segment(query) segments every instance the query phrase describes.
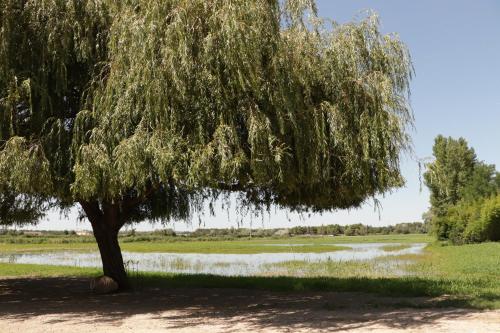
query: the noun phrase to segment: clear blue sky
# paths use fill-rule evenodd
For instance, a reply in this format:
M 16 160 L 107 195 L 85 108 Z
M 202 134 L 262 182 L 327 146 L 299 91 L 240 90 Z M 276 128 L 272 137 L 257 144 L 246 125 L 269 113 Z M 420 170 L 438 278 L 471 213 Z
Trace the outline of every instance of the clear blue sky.
M 416 72 L 412 85 L 412 104 L 416 119 L 416 129 L 413 134 L 415 153 L 422 158 L 431 156 L 434 137 L 439 134 L 456 137 L 464 136 L 476 150 L 478 157 L 488 163 L 500 165 L 500 0 L 420 0 L 416 1 L 388 0 L 318 0 L 320 16 L 331 18 L 340 23 L 350 21 L 364 10 L 371 9 L 379 13 L 383 32 L 388 33 L 396 32 L 408 46 L 411 52 Z M 318 225 L 332 223 L 346 224 L 359 222 L 375 225 L 384 225 L 419 220 L 428 206 L 429 195 L 425 187 L 421 193 L 417 163 L 409 159 L 405 159 L 402 166 L 408 185 L 381 199 L 383 208 L 380 216 L 369 203 L 361 209 L 320 215 L 303 216 L 277 211 L 263 218 L 253 218 L 253 227 L 283 227 L 297 225 Z M 69 216 L 60 218 L 58 213 L 53 213 L 37 227 L 43 229 L 89 229 L 87 222 L 76 224 L 76 213 L 74 210 Z M 228 212 L 217 209 L 215 217 L 205 216 L 203 220 L 206 227 L 228 227 L 237 225 L 234 210 Z M 175 229 L 196 228 L 199 220 L 195 218 L 191 227 L 179 222 L 174 224 Z M 141 224 L 138 229 L 159 228 L 146 224 Z M 247 227 L 251 221 L 247 218 L 244 223 Z

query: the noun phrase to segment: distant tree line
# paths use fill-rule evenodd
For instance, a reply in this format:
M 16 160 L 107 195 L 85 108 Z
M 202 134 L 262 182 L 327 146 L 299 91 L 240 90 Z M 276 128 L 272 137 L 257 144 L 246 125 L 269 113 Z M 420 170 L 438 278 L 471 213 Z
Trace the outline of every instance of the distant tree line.
M 427 226 L 421 222 L 414 222 L 410 223 L 401 223 L 394 225 L 377 227 L 361 224 L 355 224 L 343 226 L 337 224 L 321 226 L 303 227 L 294 227 L 289 230 L 292 235 L 303 235 L 307 234 L 314 235 L 334 235 L 357 236 L 380 234 L 423 234 L 427 233 Z
M 227 236 L 236 238 L 249 237 L 265 237 L 288 236 L 318 235 L 316 236 L 329 235 L 333 236 L 344 235 L 349 236 L 383 234 L 424 234 L 428 232 L 428 228 L 426 224 L 421 222 L 414 222 L 410 223 L 402 223 L 394 225 L 377 227 L 361 224 L 356 224 L 344 226 L 335 224 L 316 226 L 299 226 L 283 229 L 276 228 L 272 229 L 229 228 L 221 229 L 198 229 L 188 235 L 195 237 L 222 237 Z
M 335 224 L 316 226 L 298 226 L 290 228 L 271 228 L 267 229 L 235 228 L 201 228 L 191 232 L 176 232 L 169 228 L 147 232 L 139 232 L 134 229 L 127 230 L 120 233 L 120 238 L 122 242 L 146 241 L 158 241 L 167 238 L 172 239 L 179 238 L 198 240 L 221 239 L 249 238 L 253 237 L 257 238 L 274 237 L 305 236 L 358 236 L 382 234 L 386 235 L 391 234 L 427 234 L 429 230 L 427 223 L 417 222 L 410 223 L 401 223 L 394 225 L 377 227 L 361 224 L 356 224 L 344 226 Z M 0 239 L 0 242 L 17 243 L 32 243 L 45 242 L 44 237 L 54 238 L 50 242 L 71 242 L 71 238 L 78 238 L 78 241 L 83 241 L 86 237 L 78 234 L 74 231 L 70 230 L 58 231 L 48 231 L 44 230 L 34 232 L 26 230 L 15 230 L 6 228 L 0 231 L 0 236 L 7 236 L 11 238 L 7 239 Z M 17 237 L 16 236 L 24 239 L 13 239 Z
M 440 240 L 449 240 L 456 244 L 500 240 L 500 173 L 496 171 L 495 166 L 479 161 L 473 148 L 468 146 L 467 142 L 464 138 L 454 139 L 449 137 L 437 136 L 433 149 L 434 161 L 427 165 L 424 180 L 431 193 L 431 207 L 424 217 L 432 226 L 432 231 Z

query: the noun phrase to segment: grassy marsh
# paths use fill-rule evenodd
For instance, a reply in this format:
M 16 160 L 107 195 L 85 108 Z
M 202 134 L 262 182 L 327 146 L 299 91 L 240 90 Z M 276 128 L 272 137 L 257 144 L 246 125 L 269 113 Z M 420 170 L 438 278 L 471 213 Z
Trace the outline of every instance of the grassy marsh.
M 269 273 L 263 276 L 237 277 L 200 274 L 181 274 L 132 272 L 131 277 L 137 288 L 152 286 L 168 288 L 189 288 L 193 287 L 258 289 L 278 291 L 346 291 L 367 292 L 390 296 L 427 296 L 440 297 L 439 305 L 457 305 L 478 308 L 500 308 L 500 243 L 489 243 L 455 246 L 438 243 L 430 243 L 422 254 L 410 255 L 388 255 L 371 260 L 317 263 L 300 261 L 292 261 L 275 264 L 269 267 Z M 55 266 L 12 264 L 0 264 L 0 276 L 94 276 L 100 274 L 100 270 L 93 268 L 82 268 Z M 246 248 L 249 249 L 261 249 L 263 243 L 268 244 L 281 240 L 267 240 L 227 242 L 223 251 Z M 390 242 L 388 237 L 370 237 L 331 237 L 327 239 L 338 241 L 337 244 L 372 242 L 376 240 L 383 242 Z M 179 248 L 193 250 L 216 251 L 221 242 L 210 244 L 198 244 L 198 242 L 187 242 Z M 392 238 L 395 243 L 412 243 L 417 239 L 421 241 L 421 237 L 408 236 L 406 242 L 400 236 Z M 286 239 L 286 243 L 307 243 L 303 237 L 298 239 Z M 320 244 L 326 239 L 306 238 L 308 242 Z M 294 247 L 294 251 L 303 251 L 304 247 Z M 276 250 L 283 250 L 281 246 L 270 246 Z M 0 251 L 11 245 L 1 244 Z M 149 249 L 154 248 L 159 244 L 151 243 Z M 135 246 L 147 248 L 144 243 Z M 128 245 L 123 244 L 126 250 Z
M 384 251 L 389 252 L 393 252 L 398 251 L 409 248 L 410 246 L 407 244 L 397 244 L 393 245 L 386 245 L 381 248 Z
M 124 238 L 120 240 L 122 250 L 132 252 L 158 252 L 181 253 L 224 253 L 241 254 L 264 253 L 299 252 L 329 252 L 347 248 L 341 244 L 356 243 L 425 243 L 433 240 L 427 235 L 416 234 L 414 235 L 382 235 L 360 236 L 344 236 L 298 237 L 242 239 L 228 241 L 216 240 L 192 240 L 179 237 L 165 237 L 157 240 L 126 242 Z M 97 251 L 97 246 L 91 236 L 57 237 L 51 237 L 41 240 L 34 237 L 10 236 L 0 236 L 0 252 L 25 252 L 66 250 L 85 251 Z M 273 246 L 277 244 L 308 244 L 300 247 L 292 246 Z

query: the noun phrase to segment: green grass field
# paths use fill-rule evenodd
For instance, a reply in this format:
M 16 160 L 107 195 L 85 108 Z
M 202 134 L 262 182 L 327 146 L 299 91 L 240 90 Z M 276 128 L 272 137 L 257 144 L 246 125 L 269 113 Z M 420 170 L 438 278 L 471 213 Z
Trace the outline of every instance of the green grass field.
M 289 262 L 279 264 L 274 267 L 276 272 L 273 276 L 245 277 L 228 277 L 208 275 L 192 275 L 157 273 L 134 273 L 130 276 L 137 288 L 148 286 L 171 288 L 183 287 L 260 289 L 278 291 L 346 291 L 367 292 L 393 296 L 442 296 L 432 306 L 459 306 L 500 309 L 500 243 L 489 243 L 454 246 L 431 242 L 421 255 L 388 256 L 366 261 L 329 262 L 325 263 Z M 339 244 L 369 242 L 408 243 L 431 241 L 427 236 L 403 236 L 336 237 L 320 238 L 296 238 L 283 240 L 269 239 L 209 242 L 143 243 L 123 243 L 123 249 L 129 251 L 150 251 L 224 253 L 255 253 L 267 248 L 260 245 L 280 242 L 324 244 L 325 242 Z M 35 277 L 54 276 L 96 276 L 101 272 L 97 269 L 52 266 L 11 264 L 0 264 L 0 276 L 7 277 L 31 276 Z M 0 244 L 0 251 L 20 251 L 30 249 L 45 250 L 62 249 L 93 250 L 92 244 Z M 405 268 L 406 275 L 399 276 L 393 272 L 399 268 L 398 264 Z M 312 250 L 307 247 L 294 247 L 293 251 Z M 396 249 L 394 245 L 387 248 L 388 253 Z M 283 250 L 282 247 L 269 247 L 275 250 Z M 294 274 L 301 271 L 299 276 Z
M 352 243 L 426 243 L 432 241 L 432 238 L 426 235 L 375 235 L 369 236 L 302 237 L 270 238 L 249 239 L 225 241 L 218 240 L 212 241 L 203 241 L 175 239 L 168 238 L 162 241 L 143 241 L 129 242 L 121 241 L 121 247 L 123 251 L 138 252 L 198 253 L 224 253 L 239 254 L 262 253 L 273 253 L 297 251 L 304 252 L 329 252 L 346 248 L 341 244 Z M 23 252 L 68 250 L 83 251 L 97 251 L 97 246 L 90 237 L 75 237 L 70 241 L 68 237 L 59 237 L 47 238 L 42 242 L 37 241 L 36 238 L 14 242 L 6 236 L 1 236 L 0 241 L 0 252 Z M 266 246 L 266 244 L 312 244 L 307 246 L 294 247 L 278 246 Z M 320 244 L 338 244 L 338 246 L 326 245 Z

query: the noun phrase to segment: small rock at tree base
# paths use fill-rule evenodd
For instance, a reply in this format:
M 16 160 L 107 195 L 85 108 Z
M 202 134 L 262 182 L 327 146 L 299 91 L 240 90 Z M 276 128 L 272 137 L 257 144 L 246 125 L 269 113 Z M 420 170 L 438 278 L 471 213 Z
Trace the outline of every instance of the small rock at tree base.
M 117 291 L 119 287 L 117 282 L 115 281 L 111 278 L 107 276 L 102 276 L 95 278 L 90 281 L 90 288 L 94 293 L 99 294 L 106 294 L 111 293 Z

